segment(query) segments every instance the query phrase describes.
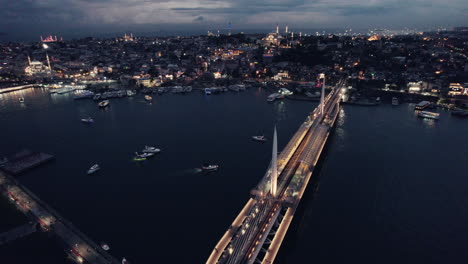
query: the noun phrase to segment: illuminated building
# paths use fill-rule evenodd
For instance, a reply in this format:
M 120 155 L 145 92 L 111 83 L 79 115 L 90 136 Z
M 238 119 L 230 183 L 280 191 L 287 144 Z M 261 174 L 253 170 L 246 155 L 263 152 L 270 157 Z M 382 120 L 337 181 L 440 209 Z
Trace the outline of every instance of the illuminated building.
M 464 90 L 463 86 L 459 83 L 450 83 L 449 88 L 448 95 L 451 96 L 462 95 L 464 91 Z

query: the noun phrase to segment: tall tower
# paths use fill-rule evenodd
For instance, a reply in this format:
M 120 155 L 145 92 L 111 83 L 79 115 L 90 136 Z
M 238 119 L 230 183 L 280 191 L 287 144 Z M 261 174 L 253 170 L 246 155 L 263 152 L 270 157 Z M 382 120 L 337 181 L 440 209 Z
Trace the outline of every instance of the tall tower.
M 28 58 L 28 66 L 31 66 L 31 60 L 29 55 Z
M 286 25 L 285 32 L 287 36 L 288 33 L 288 25 Z
M 279 26 L 277 23 L 276 28 L 276 34 L 279 34 Z
M 51 69 L 50 60 L 48 55 L 46 52 L 46 55 L 48 66 L 49 71 L 51 71 Z
M 320 111 L 322 118 L 324 115 L 324 101 L 325 85 L 325 74 L 323 73 L 321 73 L 319 78 L 323 78 L 321 94 L 320 105 Z
M 276 197 L 277 187 L 277 179 L 278 175 L 277 164 L 277 152 L 278 154 L 277 145 L 277 136 L 276 127 L 275 125 L 274 132 L 273 141 L 272 158 L 271 167 L 272 165 L 271 180 L 271 189 L 270 189 L 272 197 Z

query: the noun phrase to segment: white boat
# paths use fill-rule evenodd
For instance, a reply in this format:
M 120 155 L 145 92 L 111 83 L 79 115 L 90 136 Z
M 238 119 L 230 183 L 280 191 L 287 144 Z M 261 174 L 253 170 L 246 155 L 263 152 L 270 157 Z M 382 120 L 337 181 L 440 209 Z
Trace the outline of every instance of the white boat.
M 93 123 L 94 121 L 90 116 L 89 118 L 81 119 L 81 122 L 88 123 Z
M 145 146 L 143 150 L 141 151 L 144 153 L 159 153 L 161 150 L 157 148 L 148 146 Z
M 20 103 L 24 103 L 25 99 L 24 101 L 24 97 L 20 97 L 19 100 Z
M 99 107 L 103 108 L 108 106 L 109 104 L 109 100 L 106 100 L 102 101 L 98 103 Z
M 100 168 L 98 164 L 94 164 L 87 172 L 87 174 L 91 174 L 99 170 Z
M 144 97 L 146 101 L 151 101 L 152 99 L 152 97 L 148 95 L 145 95 Z
M 399 105 L 399 101 L 397 97 L 392 97 L 392 105 L 397 106 L 395 105 Z
M 252 136 L 252 139 L 256 141 L 264 142 L 267 141 L 267 138 L 263 135 L 259 136 Z
M 438 113 L 431 112 L 427 111 L 420 111 L 418 114 L 419 117 L 427 118 L 432 119 L 439 119 L 440 114 Z
M 218 170 L 219 166 L 220 165 L 213 165 L 205 164 L 202 166 L 202 170 L 207 171 L 214 171 Z
M 139 158 L 146 158 L 156 155 L 153 153 L 141 153 L 141 154 L 137 152 L 135 152 L 135 156 Z
M 101 242 L 101 247 L 105 250 L 107 251 L 111 248 L 108 246 L 109 245 L 104 242 Z
M 127 258 L 123 258 L 122 260 L 122 264 L 131 264 L 125 259 Z
M 126 93 L 128 97 L 134 96 L 136 93 L 130 90 L 127 90 Z

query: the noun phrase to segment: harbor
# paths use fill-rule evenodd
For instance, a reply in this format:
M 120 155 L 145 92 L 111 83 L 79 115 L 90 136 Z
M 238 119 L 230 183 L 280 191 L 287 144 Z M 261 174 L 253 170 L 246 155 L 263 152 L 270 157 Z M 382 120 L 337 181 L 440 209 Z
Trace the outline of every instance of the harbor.
M 20 105 L 13 92 L 2 98 L 9 108 L 0 112 L 1 122 L 12 129 L 5 131 L 2 154 L 11 153 L 26 146 L 30 149 L 53 154 L 55 161 L 28 171 L 18 177 L 19 182 L 58 212 L 97 244 L 104 240 L 110 247 L 109 253 L 120 260 L 123 256 L 132 263 L 151 263 L 155 258 L 168 263 L 203 263 L 212 251 L 215 244 L 244 205 L 251 189 L 260 179 L 249 174 L 263 175 L 271 158 L 272 124 L 277 124 L 278 150 L 282 150 L 317 102 L 282 100 L 267 103 L 270 92 L 253 88 L 239 93 L 231 91 L 208 96 L 199 90 L 183 95 L 168 93 L 162 96 L 150 94 L 154 101 L 148 104 L 141 95 L 111 100 L 111 107 L 100 110 L 94 100 L 73 100 L 73 94 L 50 95 L 47 90 L 33 89 L 23 91 L 26 105 Z M 440 248 L 453 252 L 454 245 L 445 239 L 447 246 L 424 242 L 426 237 L 413 236 L 431 226 L 441 227 L 450 222 L 462 233 L 462 219 L 452 217 L 459 211 L 456 201 L 466 199 L 464 185 L 449 184 L 464 178 L 460 171 L 465 158 L 459 144 L 464 138 L 463 133 L 452 133 L 453 129 L 466 131 L 466 120 L 451 116 L 451 111 L 441 108 L 439 121 L 418 118 L 414 109 L 415 103 L 402 102 L 398 107 L 384 101 L 377 107 L 359 107 L 344 105 L 337 118 L 335 132 L 330 136 L 329 146 L 324 149 L 324 164 L 310 180 L 311 194 L 319 187 L 317 195 L 303 196 L 305 216 L 294 218 L 291 224 L 292 231 L 300 225 L 308 236 L 297 238 L 295 249 L 307 252 L 311 244 L 322 251 L 317 253 L 317 262 L 346 261 L 339 256 L 330 257 L 333 251 L 327 239 L 343 239 L 349 244 L 357 244 L 350 250 L 344 249 L 347 255 L 356 257 L 367 252 L 366 248 L 380 249 L 364 238 L 380 239 L 387 227 L 394 227 L 394 236 L 405 237 L 421 251 Z M 425 206 L 442 208 L 441 202 L 434 197 L 434 191 L 450 201 L 443 210 L 447 215 L 433 215 L 431 219 L 420 219 Z M 163 152 L 148 160 L 137 163 L 132 160 L 135 151 L 141 152 L 145 145 L 161 148 Z M 298 263 L 308 256 L 287 248 L 279 250 L 280 263 Z M 195 241 L 182 257 L 178 255 L 178 248 L 171 246 L 181 241 Z M 204 163 L 220 165 L 219 171 L 204 173 L 195 170 Z M 7 244 L 10 256 L 25 251 L 22 247 L 12 242 Z M 373 210 L 374 193 L 368 191 L 375 187 L 383 196 L 376 201 L 381 210 Z M 433 143 L 454 153 L 448 156 L 431 148 Z M 96 162 L 102 169 L 88 177 L 87 170 Z M 36 232 L 19 240 L 28 241 L 48 233 Z M 251 139 L 253 135 L 263 135 L 269 140 L 262 144 Z M 423 159 L 425 163 L 411 171 L 406 168 Z M 44 253 L 32 246 L 31 254 L 40 258 Z M 223 207 L 214 209 L 212 200 L 223 200 Z M 90 117 L 94 119 L 93 125 L 83 124 L 80 119 Z M 392 239 L 378 241 L 384 246 L 395 246 Z M 376 233 L 362 230 L 364 224 L 374 227 Z M 182 228 L 188 218 L 196 228 Z M 409 229 L 398 228 L 403 219 L 410 225 Z M 336 199 L 335 192 L 343 193 L 348 199 Z M 395 251 L 412 256 L 402 247 L 396 247 Z M 427 183 L 427 190 L 416 187 L 423 181 Z M 30 130 L 41 136 L 40 141 L 30 135 Z M 369 170 L 362 167 L 362 160 L 371 164 Z M 401 212 L 394 203 L 399 207 L 408 204 L 408 210 Z M 45 263 L 64 264 L 62 260 L 50 260 Z M 284 246 L 296 240 L 285 237 Z M 359 175 L 349 175 L 349 169 L 359 171 Z M 448 231 L 434 237 L 443 240 Z M 324 231 L 313 229 L 318 225 L 323 225 Z M 410 209 L 417 212 L 405 218 Z M 345 230 L 358 230 L 362 233 L 349 233 Z M 191 218 L 202 211 L 203 217 Z M 453 164 L 441 170 L 441 164 Z M 439 140 L 446 137 L 453 137 L 451 141 Z M 336 213 L 347 224 L 337 220 Z M 385 131 L 393 131 L 390 138 Z M 28 121 L 34 115 L 36 122 Z M 408 193 L 407 184 L 413 192 Z M 56 255 L 64 254 L 58 249 Z M 365 210 L 358 210 L 362 204 Z

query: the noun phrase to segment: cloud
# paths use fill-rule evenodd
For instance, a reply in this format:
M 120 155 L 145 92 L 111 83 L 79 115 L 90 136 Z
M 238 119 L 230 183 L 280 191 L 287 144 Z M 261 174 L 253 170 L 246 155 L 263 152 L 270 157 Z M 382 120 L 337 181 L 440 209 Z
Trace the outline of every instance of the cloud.
M 283 24 L 289 24 L 290 28 L 299 27 L 323 28 L 332 27 L 405 26 L 419 26 L 452 25 L 466 24 L 466 15 L 467 9 L 465 0 L 447 0 L 443 2 L 433 0 L 278 0 L 123 0 L 0 0 L 0 16 L 3 20 L 0 24 L 0 31 L 10 33 L 16 31 L 24 33 L 31 32 L 48 32 L 52 30 L 87 30 L 91 28 L 113 28 L 117 30 L 127 27 L 137 28 L 152 24 L 154 29 L 161 25 L 179 25 L 179 28 L 188 28 L 194 21 L 200 27 L 206 27 L 208 23 L 200 23 L 209 21 L 213 27 L 221 27 L 231 20 L 234 28 L 272 28 L 278 23 Z

